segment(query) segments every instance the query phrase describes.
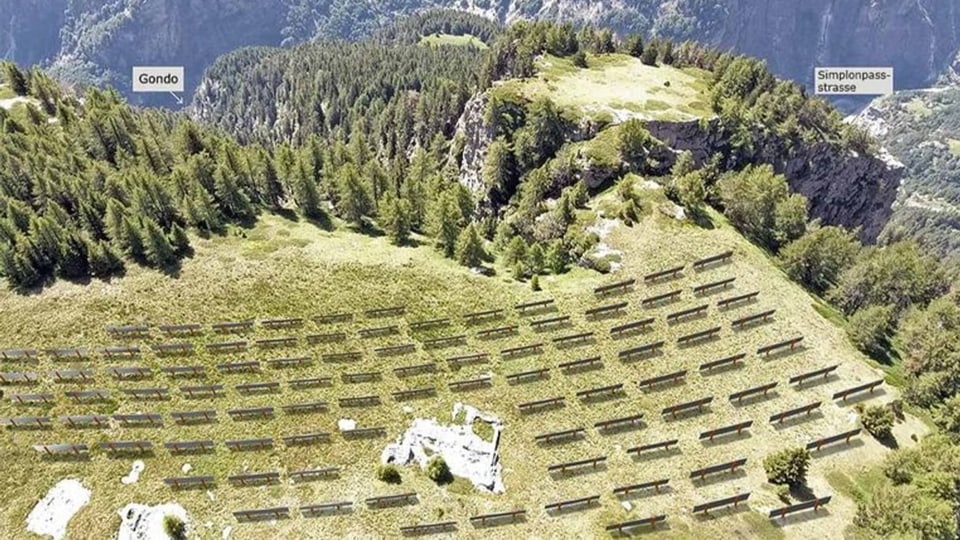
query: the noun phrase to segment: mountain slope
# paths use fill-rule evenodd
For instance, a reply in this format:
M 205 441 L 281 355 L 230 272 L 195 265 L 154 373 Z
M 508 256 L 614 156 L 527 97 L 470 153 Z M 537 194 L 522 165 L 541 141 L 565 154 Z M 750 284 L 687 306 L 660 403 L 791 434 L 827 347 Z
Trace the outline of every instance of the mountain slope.
M 594 298 L 591 288 L 611 281 L 586 270 L 540 280 L 545 291 L 533 294 L 526 285 L 473 275 L 424 246 L 399 248 L 377 238 L 267 216 L 244 234 L 193 240 L 197 252 L 176 278 L 138 268 L 109 283 L 61 283 L 28 298 L 0 290 L 0 331 L 7 347 L 97 347 L 117 343 L 103 328 L 111 323 L 151 324 L 151 337 L 123 342 L 142 346 L 145 355 L 138 360 L 55 363 L 45 356 L 35 364 L 6 363 L 5 371 L 89 368 L 95 373 L 90 384 L 55 383 L 44 374 L 36 385 L 7 387 L 8 392 L 54 392 L 55 401 L 42 410 L 3 399 L 0 415 L 50 414 L 55 424 L 50 430 L 9 430 L 0 441 L 6 464 L 0 535 L 22 538 L 25 517 L 39 498 L 62 477 L 78 478 L 94 493 L 90 501 L 68 524 L 69 537 L 111 538 L 117 527 L 116 513 L 128 502 L 156 504 L 173 500 L 184 506 L 201 537 L 219 537 L 228 526 L 234 539 L 323 537 L 394 537 L 402 525 L 451 520 L 472 533 L 469 516 L 518 508 L 527 509 L 527 519 L 499 528 L 519 537 L 598 538 L 607 524 L 666 512 L 671 528 L 701 537 L 774 536 L 781 525 L 766 518 L 766 510 L 783 505 L 766 481 L 761 461 L 770 452 L 850 429 L 851 407 L 829 401 L 830 393 L 878 377 L 837 327 L 816 313 L 812 298 L 718 217 L 713 231 L 688 226 L 656 213 L 631 228 L 617 223 L 607 238 L 611 248 L 624 252 L 619 277 L 638 277 L 679 264 L 687 265 L 687 275 L 668 284 L 644 285 L 611 301 L 630 301 L 627 311 L 611 319 L 587 320 L 582 311 L 605 302 Z M 504 421 L 499 453 L 505 493 L 480 493 L 462 478 L 438 487 L 416 466 L 400 466 L 402 485 L 385 484 L 374 477 L 384 448 L 401 436 L 415 418 L 435 418 L 446 425 L 456 402 L 471 404 Z M 847 475 L 877 463 L 889 450 L 865 434 L 851 444 L 825 450 L 812 462 L 807 484 L 814 495 L 835 494 L 828 511 L 801 525 L 786 524 L 786 531 L 829 537 L 851 523 L 855 503 L 829 483 L 838 470 Z M 253 341 L 295 336 L 296 346 L 253 353 L 264 364 L 260 373 L 226 374 L 215 366 L 251 358 L 242 354 L 212 354 L 205 344 L 234 340 Z M 161 413 L 165 425 L 153 429 L 112 424 L 104 429 L 71 429 L 58 420 L 63 415 L 137 413 Z M 149 346 L 167 341 L 155 325 L 203 323 L 202 334 L 177 340 L 195 343 L 195 353 L 186 358 L 156 357 Z M 155 450 L 138 482 L 120 485 L 134 457 L 106 455 L 101 441 L 150 440 Z M 304 328 L 275 331 L 258 325 L 242 336 L 219 336 L 208 329 L 216 321 L 304 317 Z M 699 519 L 684 512 L 696 503 L 750 491 L 750 502 L 722 519 Z M 668 477 L 673 489 L 623 505 L 610 491 L 617 486 Z M 82 460 L 43 459 L 30 445 L 56 442 L 90 444 L 93 456 Z M 745 471 L 698 484 L 687 478 L 689 470 L 747 456 Z M 354 500 L 353 514 L 320 519 L 300 518 L 298 506 L 336 500 Z M 797 391 L 786 386 L 787 377 L 820 367 L 826 359 L 841 366 L 833 378 Z M 714 404 L 702 414 L 673 421 L 659 412 L 666 405 L 714 395 Z M 549 464 L 605 456 L 607 464 L 587 474 L 566 477 L 547 474 Z M 556 517 L 543 511 L 544 504 L 600 493 L 597 508 Z M 233 510 L 291 506 L 292 519 L 255 523 L 237 522 Z M 805 335 L 803 351 L 766 360 L 752 353 L 757 347 L 796 335 Z M 766 422 L 770 414 L 823 399 L 821 412 L 779 428 Z M 669 341 L 662 356 L 632 363 L 618 361 L 618 351 L 663 339 Z M 416 491 L 418 504 L 396 509 L 368 510 L 364 498 Z M 780 392 L 739 406 L 727 401 L 728 393 L 779 380 Z M 700 431 L 753 419 L 750 435 L 698 442 Z M 232 474 L 278 471 L 283 481 L 266 489 L 227 482 Z M 652 315 L 658 320 L 647 332 L 616 340 L 607 336 L 609 327 Z M 583 440 L 547 446 L 534 444 L 535 435 L 580 426 L 586 430 Z M 626 448 L 672 438 L 680 438 L 680 450 L 632 459 Z M 527 416 L 516 412 L 519 402 L 564 395 L 566 407 Z M 214 440 L 215 451 L 184 456 L 163 449 L 164 441 Z M 695 347 L 677 348 L 676 337 L 721 324 L 722 337 Z M 750 354 L 736 370 L 698 374 L 698 364 L 742 352 Z M 576 391 L 626 382 L 621 398 L 591 402 L 577 399 Z M 636 381 L 681 369 L 688 370 L 687 381 L 642 392 Z M 214 475 L 216 488 L 170 490 L 163 478 Z M 690 261 L 729 249 L 735 252 L 730 263 L 698 274 L 688 269 Z M 106 404 L 77 404 L 63 394 L 74 389 L 105 389 L 115 398 Z M 555 298 L 558 312 L 521 317 L 511 307 L 518 302 Z M 691 286 L 727 277 L 738 278 L 731 290 L 704 298 L 688 293 Z M 385 436 L 352 439 L 339 432 L 338 419 L 354 419 L 359 427 L 384 427 Z M 756 303 L 723 313 L 712 306 L 717 299 L 759 289 Z M 153 378 L 140 384 L 115 380 L 110 367 L 150 366 Z M 216 409 L 218 422 L 196 425 L 174 423 L 171 412 Z M 709 316 L 670 326 L 664 320 L 667 313 L 709 302 Z M 593 423 L 644 413 L 644 424 L 619 432 L 598 432 Z M 777 309 L 768 324 L 734 332 L 730 320 L 766 309 Z M 170 387 L 171 399 L 141 402 L 123 394 L 121 388 Z M 286 481 L 292 471 L 337 466 L 338 475 L 302 484 Z M 670 307 L 640 308 L 641 298 L 683 287 L 683 297 Z M 226 440 L 271 438 L 276 446 L 270 451 L 228 451 Z M 275 406 L 274 419 L 241 421 L 230 417 L 228 409 Z M 560 362 L 601 355 L 604 368 L 580 373 L 556 369 Z M 506 360 L 497 351 L 540 341 L 548 343 L 542 355 Z M 505 319 L 473 326 L 463 322 L 463 313 L 505 307 Z M 190 399 L 178 386 L 224 384 L 222 398 Z M 534 332 L 530 320 L 570 314 L 570 326 L 559 331 Z M 597 334 L 588 346 L 557 348 L 550 339 L 582 331 Z M 330 442 L 308 446 L 281 443 L 282 436 L 330 432 Z M 523 384 L 507 384 L 507 374 L 548 367 L 551 376 Z M 158 369 L 178 365 L 201 365 L 203 379 L 174 378 Z M 364 309 L 403 305 L 407 314 L 386 320 L 366 319 Z M 904 448 L 925 431 L 910 420 L 896 429 L 895 438 Z M 489 363 L 454 367 L 443 359 L 479 352 L 490 352 Z M 427 338 L 466 334 L 466 343 L 439 350 L 422 345 Z M 306 415 L 288 414 L 281 406 L 323 401 L 330 410 Z M 360 340 L 358 329 L 397 324 L 399 335 Z M 494 340 L 477 337 L 477 330 L 519 324 L 518 334 Z M 353 350 L 364 353 L 357 363 L 337 364 L 321 361 L 321 355 Z M 338 398 L 379 395 L 382 405 L 357 408 L 340 406 Z M 424 332 L 410 329 L 410 322 L 451 317 L 451 327 Z M 416 343 L 415 353 L 383 358 L 374 348 L 404 343 Z M 305 335 L 346 331 L 345 342 L 308 345 Z M 337 312 L 355 313 L 353 322 L 319 326 L 311 318 Z M 394 368 L 435 362 L 438 371 L 400 378 Z M 452 390 L 447 384 L 492 375 L 490 388 Z M 393 391 L 435 387 L 434 396 L 397 402 Z M 240 392 L 238 384 L 280 381 L 274 394 Z M 330 376 L 330 386 L 298 389 L 288 381 Z M 315 359 L 306 366 L 281 368 L 266 361 L 300 357 Z M 380 372 L 373 382 L 348 383 L 343 374 Z M 896 396 L 891 388 L 874 394 L 868 403 L 882 403 Z M 480 422 L 464 429 L 480 433 Z M 611 192 L 594 201 L 600 208 Z
M 886 227 L 885 236 L 890 239 L 906 237 L 915 238 L 939 255 L 955 261 L 960 259 L 960 90 L 954 86 L 934 89 L 900 92 L 888 97 L 878 99 L 852 120 L 868 129 L 882 144 L 905 165 L 905 175 L 891 221 Z
M 777 75 L 809 83 L 814 65 L 893 65 L 898 88 L 915 88 L 931 84 L 956 58 L 960 44 L 960 7 L 951 0 L 892 0 L 887 2 L 818 0 L 567 0 L 393 0 L 386 2 L 367 0 L 189 0 L 112 0 L 105 4 L 99 0 L 0 0 L 0 55 L 24 63 L 47 63 L 68 80 L 108 82 L 122 89 L 128 88 L 130 64 L 186 65 L 190 90 L 202 71 L 219 55 L 244 45 L 289 45 L 313 38 L 361 38 L 386 23 L 419 10 L 438 7 L 470 11 L 507 24 L 522 19 L 572 20 L 611 27 L 622 33 L 633 32 L 652 33 L 680 40 L 691 39 L 765 59 Z M 174 105 L 163 98 L 137 96 L 149 104 Z

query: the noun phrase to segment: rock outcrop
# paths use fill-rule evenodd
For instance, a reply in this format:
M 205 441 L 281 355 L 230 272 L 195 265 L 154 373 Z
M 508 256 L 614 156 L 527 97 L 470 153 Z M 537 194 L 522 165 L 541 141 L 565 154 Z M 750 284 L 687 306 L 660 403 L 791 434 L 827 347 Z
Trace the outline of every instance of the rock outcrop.
M 808 197 L 810 216 L 821 219 L 824 224 L 840 225 L 850 229 L 860 228 L 860 239 L 870 244 L 875 241 L 890 217 L 903 173 L 903 166 L 887 154 L 859 155 L 826 142 L 791 148 L 777 140 L 768 139 L 768 143 L 758 149 L 756 161 L 771 164 L 774 170 L 787 178 L 792 190 Z M 648 131 L 663 144 L 653 149 L 651 156 L 656 165 L 651 174 L 667 174 L 679 152 L 690 151 L 698 165 L 708 161 L 713 154 L 720 153 L 728 157 L 733 153 L 716 119 L 707 122 L 693 121 L 644 121 Z M 474 97 L 458 124 L 458 134 L 465 142 L 459 180 L 481 199 L 481 214 L 496 212 L 498 208 L 489 208 L 491 201 L 480 178 L 484 157 L 491 138 L 490 129 L 485 124 L 482 104 L 487 100 L 482 95 Z M 621 174 L 614 168 L 594 164 L 580 154 L 575 160 L 576 175 L 555 180 L 554 192 L 580 178 L 592 189 Z M 584 135 L 579 129 L 567 135 L 569 141 L 580 140 Z M 727 167 L 738 167 L 744 164 L 727 161 Z
M 460 182 L 473 192 L 477 193 L 483 190 L 482 168 L 486 158 L 488 148 L 494 138 L 494 130 L 485 123 L 485 110 L 489 101 L 487 92 L 474 95 L 466 104 L 464 110 L 456 126 L 457 137 L 462 137 L 464 143 L 460 168 Z
M 901 164 L 884 153 L 876 155 L 860 155 L 825 142 L 789 149 L 776 140 L 759 149 L 757 161 L 771 164 L 776 172 L 786 176 L 792 190 L 808 198 L 810 216 L 819 218 L 826 224 L 843 226 L 850 229 L 859 228 L 861 240 L 868 242 L 875 241 L 890 217 L 904 171 Z M 705 128 L 697 121 L 681 122 L 658 122 L 647 122 L 648 131 L 674 151 L 690 150 L 698 164 L 706 161 L 714 152 L 729 152 L 728 143 L 721 135 L 716 121 L 709 122 Z

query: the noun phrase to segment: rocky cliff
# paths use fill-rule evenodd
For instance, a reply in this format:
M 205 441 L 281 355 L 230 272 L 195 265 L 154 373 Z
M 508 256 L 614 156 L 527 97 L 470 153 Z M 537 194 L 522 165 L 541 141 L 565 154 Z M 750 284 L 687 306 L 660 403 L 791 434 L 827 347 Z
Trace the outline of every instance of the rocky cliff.
M 792 148 L 774 139 L 758 150 L 756 161 L 771 164 L 775 170 L 787 178 L 792 190 L 808 198 L 811 216 L 821 219 L 824 224 L 841 225 L 850 229 L 860 228 L 860 238 L 867 243 L 875 242 L 890 217 L 904 171 L 904 166 L 884 152 L 874 155 L 859 155 L 825 142 Z M 689 150 L 698 164 L 704 164 L 716 152 L 728 157 L 734 154 L 717 121 L 652 121 L 645 121 L 646 129 L 662 144 L 650 152 L 655 165 L 648 173 L 656 175 L 667 174 L 677 154 Z M 489 206 L 490 198 L 481 179 L 481 169 L 493 134 L 484 121 L 485 96 L 481 94 L 472 99 L 457 127 L 458 135 L 464 141 L 459 180 Z M 561 180 L 583 179 L 590 188 L 596 188 L 622 174 L 622 169 L 592 162 L 579 153 L 575 156 L 576 175 Z M 576 141 L 590 136 L 579 129 L 567 140 Z M 728 161 L 725 166 L 738 167 L 744 164 Z

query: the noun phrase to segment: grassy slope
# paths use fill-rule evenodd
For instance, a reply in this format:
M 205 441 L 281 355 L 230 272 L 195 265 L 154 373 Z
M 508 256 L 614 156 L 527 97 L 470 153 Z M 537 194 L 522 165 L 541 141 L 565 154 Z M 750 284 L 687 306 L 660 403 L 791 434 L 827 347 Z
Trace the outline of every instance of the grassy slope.
M 645 65 L 635 58 L 621 54 L 602 55 L 587 55 L 587 69 L 577 69 L 569 58 L 560 58 L 548 55 L 537 60 L 538 74 L 533 78 L 508 81 L 503 85 L 531 99 L 546 95 L 561 107 L 577 108 L 596 116 L 612 116 L 615 120 L 633 116 L 645 119 L 668 120 L 687 120 L 711 115 L 705 95 L 707 81 L 705 72 L 694 68 L 680 69 L 665 65 L 653 67 Z
M 112 343 L 102 328 L 109 323 L 176 323 L 301 316 L 403 304 L 408 306 L 408 321 L 446 316 L 538 298 L 555 297 L 561 313 L 571 315 L 575 327 L 538 336 L 525 324 L 519 337 L 483 342 L 462 325 L 432 335 L 470 332 L 469 346 L 378 360 L 371 348 L 416 339 L 404 325 L 405 336 L 306 348 L 213 357 L 202 352 L 190 359 L 157 359 L 149 352 L 142 361 L 95 362 L 101 365 L 207 365 L 209 383 L 222 382 L 228 387 L 228 397 L 213 401 L 186 400 L 175 391 L 171 402 L 122 402 L 114 406 L 70 404 L 61 394 L 67 386 L 50 383 L 8 391 L 54 391 L 60 396 L 51 410 L 0 403 L 0 414 L 68 414 L 219 409 L 221 422 L 209 426 L 71 431 L 58 425 L 48 432 L 3 431 L 0 446 L 8 462 L 0 483 L 5 502 L 0 514 L 0 536 L 21 537 L 25 515 L 50 486 L 63 477 L 80 477 L 93 492 L 92 501 L 70 523 L 74 536 L 107 538 L 117 527 L 116 511 L 130 501 L 153 504 L 176 500 L 188 509 L 202 538 L 219 538 L 223 527 L 234 526 L 233 539 L 397 535 L 397 525 L 454 519 L 465 537 L 488 536 L 466 523 L 469 515 L 526 507 L 529 521 L 494 532 L 524 537 L 598 537 L 607 522 L 668 513 L 667 537 L 781 536 L 784 531 L 753 511 L 717 512 L 711 520 L 689 516 L 692 504 L 751 490 L 750 508 L 760 511 L 780 505 L 763 480 L 761 458 L 773 450 L 850 428 L 850 409 L 828 402 L 831 392 L 875 377 L 837 327 L 816 314 L 810 298 L 718 218 L 713 231 L 677 224 L 652 211 L 640 225 L 615 228 L 606 242 L 625 252 L 620 276 L 639 276 L 727 249 L 735 250 L 734 263 L 668 284 L 641 286 L 623 298 L 630 302 L 628 317 L 598 322 L 585 321 L 582 311 L 597 304 L 591 288 L 614 279 L 577 269 L 564 276 L 542 278 L 542 294 L 503 279 L 472 276 L 426 247 L 394 249 L 385 240 L 341 232 L 328 233 L 270 216 L 245 235 L 194 241 L 198 250 L 176 279 L 134 267 L 125 278 L 83 286 L 64 282 L 29 298 L 0 292 L 1 347 L 97 346 Z M 418 471 L 406 469 L 402 486 L 387 486 L 372 477 L 382 446 L 399 435 L 414 416 L 434 416 L 448 422 L 452 405 L 459 399 L 481 407 L 507 422 L 500 447 L 507 493 L 497 496 L 474 493 L 461 482 L 438 489 Z M 96 451 L 90 462 L 43 462 L 29 446 L 36 443 L 147 439 L 160 446 L 163 441 L 205 439 L 218 441 L 217 455 L 174 457 L 159 448 L 136 485 L 120 485 L 132 458 L 109 458 Z M 441 360 L 442 373 L 398 381 L 390 368 L 482 350 L 492 351 L 588 329 L 600 336 L 591 346 L 563 350 L 547 345 L 544 356 L 504 361 L 451 373 Z M 420 505 L 372 511 L 359 505 L 353 515 L 257 524 L 235 524 L 231 510 L 362 498 L 404 491 L 419 492 Z M 361 426 L 386 425 L 389 439 L 347 442 L 335 434 L 330 445 L 257 452 L 229 453 L 223 440 L 335 430 L 337 418 L 355 418 Z M 777 308 L 775 322 L 735 334 L 725 325 L 722 339 L 681 352 L 671 343 L 661 358 L 624 365 L 615 359 L 618 350 L 703 329 L 764 308 Z M 760 289 L 758 304 L 721 314 L 712 306 L 708 318 L 667 327 L 664 314 L 707 301 L 692 297 L 689 286 L 736 275 L 736 288 L 708 299 Z M 321 363 L 302 370 L 274 371 L 265 366 L 263 375 L 219 375 L 212 366 L 231 359 L 274 358 L 362 348 L 367 352 L 361 364 L 344 367 Z M 344 385 L 337 377 L 334 387 L 296 392 L 283 385 L 279 395 L 239 396 L 232 388 L 235 383 L 337 374 L 382 369 L 383 382 Z M 803 333 L 808 351 L 767 362 L 750 353 L 743 369 L 707 377 L 696 374 L 698 364 Z M 293 470 L 329 465 L 343 467 L 340 479 L 257 488 L 233 488 L 225 477 L 243 471 Z M 686 384 L 644 394 L 628 383 L 624 399 L 584 406 L 573 397 L 578 390 L 648 377 L 679 369 L 690 370 Z M 854 462 L 863 467 L 876 462 L 885 451 L 866 437 L 850 449 L 815 460 L 809 482 L 816 495 L 832 492 L 823 474 Z M 257 422 L 233 422 L 225 409 L 311 401 L 331 401 L 330 413 Z M 570 376 L 553 369 L 548 380 L 517 386 L 507 385 L 502 375 L 596 354 L 603 355 L 606 369 Z M 852 518 L 853 502 L 840 496 L 819 519 L 785 527 L 791 537 L 830 537 Z M 610 494 L 612 487 L 668 476 L 674 489 L 662 495 L 635 499 L 629 512 Z M 749 458 L 745 474 L 694 487 L 686 477 L 690 469 L 739 457 Z M 567 479 L 550 479 L 545 470 L 549 464 L 601 455 L 609 456 L 606 470 Z M 180 476 L 183 463 L 192 464 L 191 475 L 215 474 L 221 484 L 216 490 L 173 493 L 161 483 L 164 477 Z M 717 396 L 709 414 L 674 422 L 660 419 L 662 406 L 708 395 Z M 771 413 L 823 399 L 822 415 L 778 430 L 766 424 Z M 706 445 L 696 442 L 699 431 L 747 419 L 756 421 L 749 437 Z M 602 508 L 560 517 L 546 516 L 543 503 L 602 493 Z M 774 399 L 735 408 L 724 397 L 731 392 L 773 380 L 782 382 Z M 659 459 L 631 460 L 624 451 L 632 445 L 679 437 L 681 453 Z M 838 377 L 800 392 L 786 386 L 787 376 L 839 361 Z M 647 425 L 640 431 L 602 436 L 590 427 L 594 422 L 645 411 Z M 576 426 L 588 428 L 585 441 L 546 449 L 533 446 L 533 435 Z M 653 332 L 618 341 L 606 337 L 609 326 L 649 315 L 659 317 Z M 515 411 L 518 402 L 561 395 L 568 397 L 565 409 L 522 418 Z M 389 395 L 390 391 L 436 384 L 439 397 L 409 402 L 414 413 L 404 413 Z M 453 395 L 445 383 L 491 372 L 495 375 L 494 388 Z M 640 298 L 683 286 L 683 300 L 670 307 L 641 310 Z M 336 397 L 380 394 L 383 406 L 339 412 Z M 291 332 L 258 329 L 246 338 L 322 332 L 310 322 L 307 328 Z M 4 365 L 4 372 L 27 369 L 42 373 L 58 367 L 44 357 L 38 366 Z M 161 374 L 151 381 L 122 386 L 177 386 L 191 382 L 171 381 Z M 119 388 L 101 369 L 91 388 Z M 360 319 L 345 329 L 388 324 Z M 199 343 L 230 339 L 210 334 L 194 339 Z M 507 322 L 522 322 L 512 311 Z M 881 392 L 874 402 L 892 397 Z
M 471 46 L 480 49 L 487 49 L 488 45 L 474 35 L 468 34 L 461 35 L 445 34 L 432 34 L 421 37 L 420 44 L 435 46 L 442 45 L 465 46 Z

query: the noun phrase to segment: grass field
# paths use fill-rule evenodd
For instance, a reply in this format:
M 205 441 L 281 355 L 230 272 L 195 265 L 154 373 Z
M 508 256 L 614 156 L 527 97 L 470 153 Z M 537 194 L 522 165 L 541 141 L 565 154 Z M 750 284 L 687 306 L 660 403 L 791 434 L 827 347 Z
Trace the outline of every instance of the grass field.
M 576 108 L 595 117 L 608 116 L 621 121 L 630 117 L 654 120 L 686 120 L 712 116 L 706 94 L 708 73 L 694 68 L 680 69 L 665 65 L 647 66 L 635 58 L 621 54 L 587 55 L 587 68 L 582 69 L 575 66 L 570 59 L 546 55 L 537 60 L 538 74 L 532 78 L 511 80 L 503 83 L 505 88 L 519 93 L 529 99 L 546 96 L 562 107 Z
M 423 35 L 420 40 L 420 44 L 434 46 L 444 45 L 461 46 L 470 46 L 479 49 L 487 49 L 489 46 L 477 37 L 470 34 L 457 35 L 451 34 L 439 34 Z
M 0 446 L 6 461 L 0 481 L 5 503 L 0 511 L 0 537 L 24 538 L 24 517 L 53 484 L 65 477 L 79 477 L 93 493 L 91 501 L 70 522 L 71 537 L 108 538 L 117 530 L 117 510 L 132 501 L 152 505 L 176 500 L 189 511 L 197 538 L 220 538 L 223 528 L 233 527 L 231 538 L 397 537 L 399 526 L 455 519 L 462 537 L 602 538 L 605 524 L 663 513 L 669 518 L 659 535 L 672 538 L 831 538 L 851 520 L 855 504 L 848 494 L 836 492 L 827 475 L 854 462 L 861 468 L 877 463 L 888 450 L 868 437 L 819 453 L 809 476 L 810 494 L 836 494 L 828 510 L 773 523 L 764 511 L 782 505 L 763 479 L 762 458 L 772 451 L 852 428 L 852 405 L 839 406 L 828 399 L 832 392 L 879 376 L 848 343 L 841 329 L 815 312 L 812 299 L 771 264 L 764 253 L 745 242 L 716 214 L 714 230 L 679 224 L 653 211 L 634 227 L 617 226 L 605 241 L 623 253 L 620 275 L 602 276 L 579 268 L 563 276 L 541 278 L 542 293 L 502 277 L 477 277 L 426 247 L 393 248 L 385 240 L 267 217 L 254 228 L 211 239 L 194 239 L 196 252 L 175 278 L 132 266 L 124 278 L 84 285 L 62 282 L 29 297 L 0 291 L 0 348 L 94 347 L 117 343 L 102 330 L 106 325 L 204 323 L 208 331 L 193 339 L 199 352 L 188 358 L 158 358 L 148 351 L 141 360 L 56 363 L 44 356 L 36 365 L 5 363 L 1 370 L 41 373 L 36 385 L 3 387 L 5 392 L 54 392 L 56 403 L 39 407 L 0 402 L 0 416 L 45 414 L 56 419 L 50 430 L 3 430 Z M 500 451 L 506 492 L 498 496 L 476 492 L 462 480 L 439 488 L 417 470 L 404 468 L 402 486 L 377 482 L 373 473 L 383 447 L 401 434 L 415 417 L 434 417 L 448 423 L 457 400 L 476 406 L 504 420 Z M 351 335 L 346 343 L 282 349 L 221 356 L 204 353 L 202 343 L 330 332 L 308 320 L 304 329 L 271 331 L 258 326 L 244 337 L 213 335 L 208 324 L 219 321 L 313 316 L 346 311 L 358 314 L 354 322 L 333 326 Z M 349 365 L 316 362 L 309 368 L 277 370 L 264 366 L 262 374 L 222 375 L 214 368 L 220 362 L 300 356 L 352 350 L 364 351 L 363 360 Z M 299 516 L 273 523 L 235 523 L 233 510 L 345 500 L 357 502 L 353 514 L 307 519 Z M 55 421 L 60 415 L 162 412 L 165 427 L 71 430 Z M 101 405 L 74 404 L 62 392 L 77 389 L 136 387 L 171 387 L 169 401 L 133 401 L 125 397 Z M 110 458 L 95 448 L 98 440 L 151 440 L 157 449 L 136 484 L 120 484 L 134 458 Z M 319 400 L 331 403 L 327 413 L 241 422 L 229 419 L 227 408 L 273 406 Z M 679 264 L 688 265 L 681 279 L 651 286 L 641 285 L 621 296 L 597 301 L 591 289 L 627 277 L 638 277 Z M 333 376 L 332 387 L 296 391 L 283 384 L 277 394 L 245 397 L 233 389 L 237 383 Z M 461 333 L 468 333 L 467 345 L 378 359 L 372 348 Z M 395 305 L 407 306 L 406 322 L 453 316 L 453 327 L 425 333 L 410 331 L 400 318 L 368 320 L 362 310 Z M 84 441 L 94 449 L 88 461 L 42 460 L 31 444 Z M 745 472 L 695 484 L 687 478 L 690 469 L 746 456 Z M 184 463 L 192 465 L 191 475 L 215 475 L 216 489 L 173 492 L 162 483 L 164 477 L 181 476 Z M 703 517 L 690 515 L 691 505 L 744 491 L 752 492 L 749 504 Z M 469 515 L 526 508 L 527 521 L 492 529 L 474 529 Z M 610 493 L 614 487 L 667 477 L 672 488 L 657 494 L 620 501 Z M 705 396 L 716 397 L 705 414 L 678 420 L 661 419 L 661 407 Z M 551 478 L 547 465 L 606 455 L 607 465 L 588 474 Z M 786 385 L 787 377 L 830 363 L 840 363 L 837 376 L 799 391 Z M 347 441 L 335 431 L 338 418 L 354 418 L 360 427 L 385 426 L 387 438 Z M 749 435 L 705 444 L 698 441 L 700 431 L 749 419 L 755 420 Z M 545 514 L 543 504 L 595 494 L 602 495 L 598 508 L 556 516 Z M 756 347 L 801 334 L 807 347 L 799 353 L 766 360 L 754 354 Z M 52 383 L 46 372 L 79 365 L 97 368 L 97 380 L 86 385 Z M 418 505 L 371 511 L 362 504 L 363 498 L 411 491 L 419 493 Z M 282 483 L 265 487 L 232 487 L 225 480 L 229 474 L 280 470 Z M 766 422 L 770 414 L 822 399 L 821 412 L 779 428 Z M 161 447 L 164 441 L 216 440 L 215 454 L 174 457 Z M 771 397 L 737 407 L 726 400 L 729 393 L 771 381 L 781 382 Z M 534 435 L 581 426 L 587 429 L 583 441 L 548 447 L 535 446 Z M 661 357 L 629 363 L 617 361 L 617 351 L 660 340 L 668 342 Z M 592 424 L 641 412 L 646 416 L 640 430 L 600 435 Z M 626 454 L 627 447 L 678 437 L 679 451 L 635 460 Z M 332 465 L 342 468 L 338 478 L 301 484 L 288 482 L 288 471 Z M 174 425 L 168 412 L 216 408 L 220 421 L 212 425 Z M 621 398 L 597 403 L 580 403 L 576 391 L 623 382 L 626 390 Z M 748 353 L 742 368 L 711 375 L 698 374 L 698 364 L 740 352 Z M 685 383 L 646 392 L 638 390 L 637 380 L 682 369 L 688 370 Z M 618 340 L 609 338 L 609 327 L 648 316 L 658 318 L 649 332 Z M 517 403 L 556 396 L 566 397 L 566 407 L 528 417 L 517 414 Z M 109 365 L 154 367 L 152 381 L 117 382 L 105 372 Z M 227 396 L 211 400 L 188 400 L 176 386 L 222 382 Z M 271 451 L 232 452 L 222 444 L 227 439 L 273 437 L 278 443 Z M 285 448 L 280 436 L 319 431 L 334 433 L 328 445 Z M 734 333 L 728 323 L 735 318 L 774 307 L 777 311 L 771 323 Z M 203 381 L 169 380 L 159 366 L 202 364 L 208 373 Z M 556 368 L 561 361 L 601 355 L 605 368 L 569 376 Z M 519 301 L 555 298 L 557 311 L 524 318 L 509 308 Z M 721 339 L 678 350 L 676 337 L 721 324 Z M 583 310 L 616 301 L 630 302 L 624 316 L 598 321 L 584 319 Z M 492 363 L 451 371 L 443 358 L 480 351 L 491 352 Z M 460 313 L 506 307 L 506 319 L 479 326 L 465 326 Z M 699 273 L 692 272 L 689 262 L 728 249 L 735 251 L 731 263 Z M 757 303 L 720 313 L 716 299 L 759 289 Z M 668 326 L 665 314 L 709 302 L 707 317 Z M 446 383 L 492 373 L 492 388 L 452 393 Z M 568 314 L 573 324 L 558 331 L 534 332 L 527 320 Z M 398 380 L 392 368 L 437 360 L 440 372 Z M 538 342 L 546 343 L 542 355 L 503 361 L 498 350 Z M 393 390 L 435 386 L 438 396 L 399 404 L 390 395 Z M 476 329 L 520 323 L 519 335 L 499 340 L 478 340 Z M 691 286 L 736 276 L 735 287 L 710 296 L 694 297 Z M 543 367 L 552 368 L 547 379 L 520 385 L 507 384 L 504 375 Z M 668 306 L 641 309 L 640 299 L 682 287 L 681 300 Z M 597 337 L 583 346 L 558 350 L 551 338 L 591 330 Z M 365 340 L 356 337 L 357 329 L 399 323 L 402 335 Z M 337 397 L 380 395 L 381 406 L 340 410 Z M 381 382 L 345 384 L 339 374 L 381 370 Z M 150 339 L 134 340 L 142 346 L 167 341 L 155 328 Z M 866 396 L 876 403 L 893 398 L 892 389 Z M 911 445 L 908 433 L 901 428 L 900 445 Z

